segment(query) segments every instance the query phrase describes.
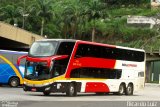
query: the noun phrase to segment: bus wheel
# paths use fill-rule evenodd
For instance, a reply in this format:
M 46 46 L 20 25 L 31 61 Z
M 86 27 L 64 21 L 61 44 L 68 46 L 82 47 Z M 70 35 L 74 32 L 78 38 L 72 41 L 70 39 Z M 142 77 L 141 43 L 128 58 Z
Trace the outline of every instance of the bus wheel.
M 49 91 L 45 91 L 43 92 L 44 96 L 49 96 L 50 94 L 50 92 Z
M 11 87 L 18 87 L 20 83 L 19 79 L 16 77 L 12 77 L 11 79 L 10 77 L 9 84 Z
M 75 87 L 76 85 L 74 83 L 70 83 L 66 92 L 66 95 L 69 96 L 76 96 L 77 95 L 77 91 Z
M 126 89 L 126 93 L 124 94 L 129 95 L 133 95 L 133 85 L 132 84 L 128 84 L 127 88 Z
M 125 92 L 125 85 L 123 84 L 122 83 L 119 87 L 118 95 L 123 95 Z

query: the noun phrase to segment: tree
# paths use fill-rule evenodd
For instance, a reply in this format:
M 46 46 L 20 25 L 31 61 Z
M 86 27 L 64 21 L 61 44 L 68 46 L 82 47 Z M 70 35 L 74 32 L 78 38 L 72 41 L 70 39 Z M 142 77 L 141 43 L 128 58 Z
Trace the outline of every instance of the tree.
M 63 8 L 62 16 L 65 16 L 63 17 L 64 27 L 64 34 L 66 38 L 67 32 L 70 32 L 70 35 L 72 35 L 72 38 L 76 39 L 78 34 L 78 28 L 80 23 L 82 19 L 83 12 L 82 1 L 80 0 L 65 0 L 67 1 L 63 4 L 65 4 Z
M 88 0 L 88 4 L 87 8 L 88 6 L 86 13 L 87 15 L 88 13 L 88 20 L 91 22 L 93 22 L 92 27 L 92 41 L 95 41 L 95 34 L 96 28 L 95 21 L 100 18 L 102 18 L 103 14 L 103 10 L 105 9 L 104 5 L 105 7 L 105 3 L 100 2 L 100 0 Z
M 22 26 L 23 29 L 25 29 L 25 24 L 27 17 L 30 17 L 28 16 L 32 14 L 33 11 L 34 13 L 35 8 L 33 4 L 35 3 L 31 2 L 27 3 L 29 2 L 26 3 L 26 0 L 24 0 L 23 3 L 23 5 L 18 7 L 19 12 L 21 15 L 23 19 Z M 30 6 L 30 4 L 31 4 L 31 5 Z
M 37 15 L 40 16 L 41 20 L 41 34 L 40 32 L 41 36 L 43 36 L 43 32 L 45 23 L 49 20 L 51 20 L 53 16 L 52 7 L 52 0 L 37 0 Z
M 8 5 L 4 7 L 1 7 L 0 9 L 0 13 L 1 11 L 0 18 L 1 16 L 4 20 L 5 21 L 13 25 L 18 23 L 19 18 L 20 14 L 18 10 L 15 5 Z

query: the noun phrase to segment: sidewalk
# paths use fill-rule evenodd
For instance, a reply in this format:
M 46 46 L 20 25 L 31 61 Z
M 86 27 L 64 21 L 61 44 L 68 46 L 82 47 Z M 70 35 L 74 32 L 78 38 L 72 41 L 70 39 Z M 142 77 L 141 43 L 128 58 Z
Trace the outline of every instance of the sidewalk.
M 159 87 L 160 89 L 160 84 L 152 83 L 145 83 L 145 87 Z

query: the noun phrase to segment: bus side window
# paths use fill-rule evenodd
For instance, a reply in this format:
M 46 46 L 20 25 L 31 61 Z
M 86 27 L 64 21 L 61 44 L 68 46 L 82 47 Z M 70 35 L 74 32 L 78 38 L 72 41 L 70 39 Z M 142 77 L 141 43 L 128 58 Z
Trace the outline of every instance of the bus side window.
M 73 48 L 75 43 L 73 42 L 62 42 L 59 47 L 59 48 L 57 52 L 58 55 L 71 55 Z
M 80 78 L 80 70 L 78 69 L 73 69 L 70 76 L 72 78 Z
M 75 57 L 79 56 L 80 57 L 87 57 L 88 55 L 88 51 L 90 50 L 86 44 L 79 44 L 76 54 L 77 55 Z
M 0 64 L 4 64 L 6 62 L 0 58 Z
M 76 59 L 77 55 L 79 57 L 96 57 L 100 58 L 101 56 L 101 47 L 100 46 L 85 44 L 79 44 L 75 57 Z
M 144 77 L 144 71 L 140 71 L 142 72 L 138 72 L 138 77 Z
M 79 45 L 76 52 L 75 58 L 78 58 L 82 56 L 84 51 L 82 46 L 80 45 Z
M 13 62 L 13 59 L 12 54 L 6 53 L 5 54 L 1 54 L 1 55 L 11 62 Z M 6 63 L 6 62 L 5 61 L 5 63 Z
M 12 56 L 12 63 L 15 64 L 17 63 L 18 55 L 14 54 Z
M 123 70 L 114 69 L 100 68 L 76 68 L 78 69 L 73 69 L 71 72 L 71 73 L 70 77 L 73 78 L 92 78 L 107 79 L 120 79 L 121 77 L 121 71 Z
M 117 71 L 116 69 L 116 79 L 120 79 L 121 78 L 122 70 L 118 69 Z

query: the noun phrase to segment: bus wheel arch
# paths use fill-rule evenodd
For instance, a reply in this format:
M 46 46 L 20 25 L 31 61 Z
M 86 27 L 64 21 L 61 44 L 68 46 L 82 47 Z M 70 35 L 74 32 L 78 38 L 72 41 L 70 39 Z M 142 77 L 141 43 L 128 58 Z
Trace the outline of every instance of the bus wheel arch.
M 131 82 L 129 83 L 128 83 L 125 94 L 128 95 L 133 95 L 134 87 L 133 83 Z
M 13 77 L 10 77 L 8 84 L 12 87 L 18 87 L 20 84 L 20 78 L 16 76 L 11 76 Z
M 72 97 L 73 96 L 77 96 L 77 83 L 74 81 L 69 83 L 66 91 L 66 95 Z

